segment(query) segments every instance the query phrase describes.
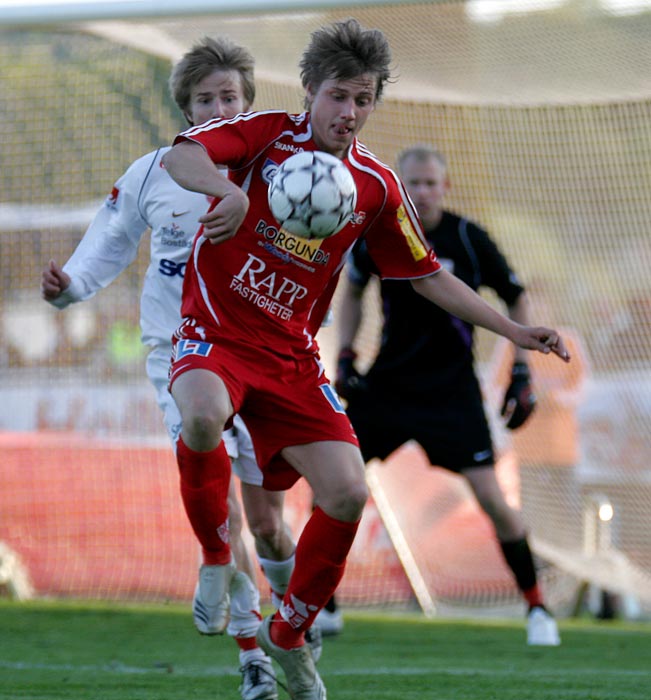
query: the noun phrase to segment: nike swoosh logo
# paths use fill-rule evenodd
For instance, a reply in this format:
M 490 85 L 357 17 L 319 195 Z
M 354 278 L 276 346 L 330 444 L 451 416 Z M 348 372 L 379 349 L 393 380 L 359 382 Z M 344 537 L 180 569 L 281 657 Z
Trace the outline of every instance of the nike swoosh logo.
M 185 214 L 189 213 L 189 210 L 186 211 L 178 212 L 173 211 L 172 213 L 172 217 L 175 218 L 176 218 Z

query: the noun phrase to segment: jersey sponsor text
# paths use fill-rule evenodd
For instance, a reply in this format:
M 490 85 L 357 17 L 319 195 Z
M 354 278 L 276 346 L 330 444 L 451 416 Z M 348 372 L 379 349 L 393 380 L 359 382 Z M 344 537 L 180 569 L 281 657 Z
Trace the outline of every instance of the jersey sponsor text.
M 292 307 L 296 300 L 304 299 L 308 292 L 307 288 L 284 276 L 279 276 L 275 271 L 267 272 L 267 266 L 264 261 L 248 253 L 248 259 L 239 272 L 231 281 L 230 288 L 238 293 L 244 298 L 263 310 L 284 320 L 289 320 L 293 314 Z
M 415 261 L 419 261 L 427 257 L 427 251 L 422 241 L 415 231 L 407 214 L 404 205 L 401 204 L 397 211 L 397 218 L 400 228 L 408 243 L 411 252 Z
M 261 218 L 256 226 L 256 232 L 279 249 L 298 257 L 308 262 L 319 265 L 327 265 L 330 258 L 330 253 L 320 250 L 323 239 L 306 240 L 298 237 L 284 230 L 268 224 Z
M 187 264 L 185 261 L 180 263 L 167 259 L 161 259 L 159 262 L 159 271 L 162 275 L 170 277 L 178 276 L 182 278 L 184 277 L 185 271 Z

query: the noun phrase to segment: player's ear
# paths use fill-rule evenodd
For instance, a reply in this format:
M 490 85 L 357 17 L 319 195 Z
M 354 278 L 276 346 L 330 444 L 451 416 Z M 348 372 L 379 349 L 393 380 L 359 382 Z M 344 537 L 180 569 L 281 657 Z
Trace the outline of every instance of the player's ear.
M 305 88 L 305 102 L 308 107 L 311 107 L 315 97 L 316 93 L 312 86 L 312 84 L 308 83 Z
M 194 123 L 192 117 L 191 112 L 187 111 L 184 111 L 183 114 L 186 120 L 190 126 L 194 126 Z

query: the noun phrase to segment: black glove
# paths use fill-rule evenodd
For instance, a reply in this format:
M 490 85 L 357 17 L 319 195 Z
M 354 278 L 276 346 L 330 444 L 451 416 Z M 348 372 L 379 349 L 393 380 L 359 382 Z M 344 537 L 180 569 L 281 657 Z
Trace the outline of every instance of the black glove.
M 513 430 L 522 426 L 534 410 L 536 402 L 536 398 L 531 387 L 531 379 L 529 369 L 525 362 L 515 362 L 512 369 L 511 382 L 505 394 L 501 411 L 501 415 L 506 418 L 506 427 Z
M 364 379 L 355 368 L 354 363 L 357 356 L 352 348 L 344 348 L 340 351 L 337 363 L 337 368 L 335 384 L 335 389 L 340 397 L 349 400 L 353 393 L 364 386 Z

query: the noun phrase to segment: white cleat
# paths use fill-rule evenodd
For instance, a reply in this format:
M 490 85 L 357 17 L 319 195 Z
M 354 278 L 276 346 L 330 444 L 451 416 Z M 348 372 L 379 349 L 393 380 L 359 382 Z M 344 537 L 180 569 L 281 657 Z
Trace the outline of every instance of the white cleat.
M 316 616 L 315 622 L 319 627 L 323 636 L 333 636 L 343 632 L 344 620 L 341 610 L 338 608 L 333 612 L 328 611 L 325 607 Z
M 230 602 L 229 590 L 232 577 L 235 572 L 235 566 L 233 562 L 226 565 L 201 565 L 199 572 L 199 578 L 195 591 L 192 604 L 193 617 L 196 628 L 202 635 L 217 635 L 223 633 L 228 623 Z
M 276 678 L 272 663 L 269 657 L 252 660 L 244 665 L 240 670 L 242 674 L 242 682 L 239 688 L 242 700 L 277 700 L 278 696 Z
M 326 700 L 326 689 L 316 669 L 312 653 L 308 644 L 292 649 L 285 649 L 271 642 L 270 632 L 271 616 L 264 619 L 258 630 L 256 638 L 259 646 L 270 656 L 277 661 L 284 671 L 290 697 L 293 700 Z
M 527 627 L 527 644 L 534 646 L 559 646 L 561 642 L 557 624 L 553 617 L 542 607 L 537 606 L 532 608 L 528 614 Z

